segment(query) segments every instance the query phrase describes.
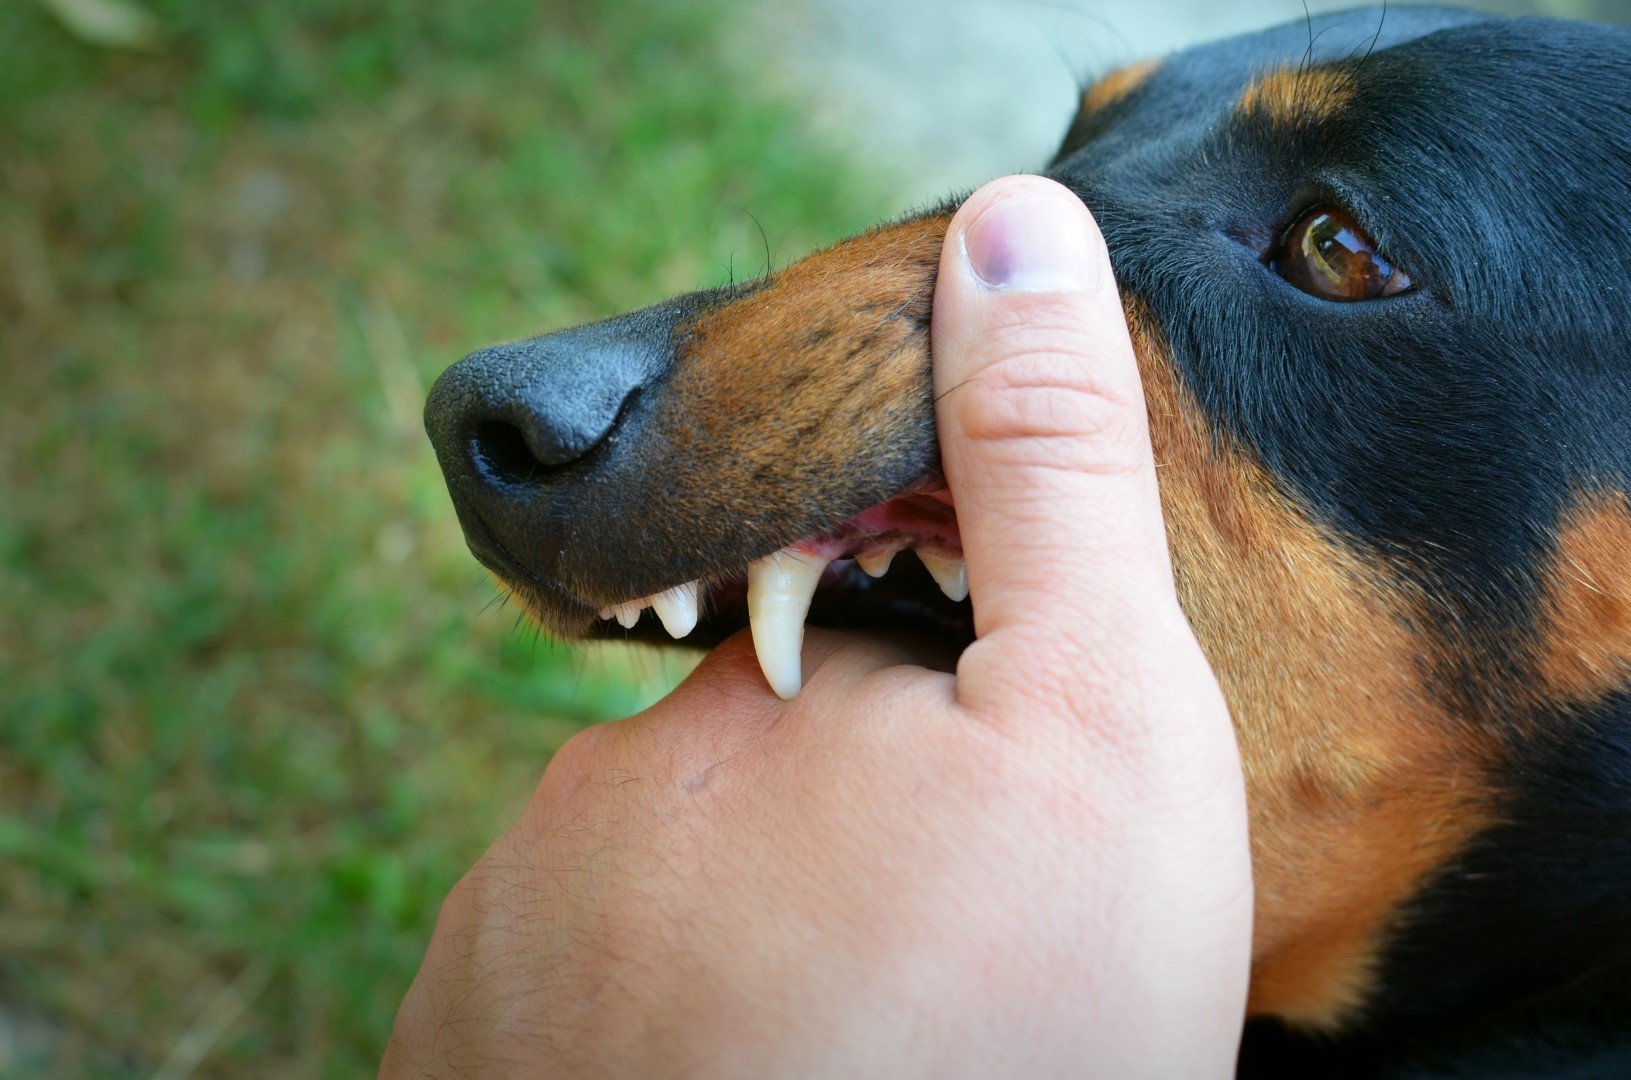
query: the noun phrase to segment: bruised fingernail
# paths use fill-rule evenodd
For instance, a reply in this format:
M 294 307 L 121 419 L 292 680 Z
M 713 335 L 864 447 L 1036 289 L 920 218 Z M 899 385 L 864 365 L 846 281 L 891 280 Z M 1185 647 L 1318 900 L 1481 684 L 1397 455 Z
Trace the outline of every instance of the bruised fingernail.
M 987 208 L 964 232 L 964 252 L 976 277 L 990 289 L 1023 292 L 1093 290 L 1098 284 L 1100 261 L 1098 233 L 1081 207 L 1056 196 L 1023 195 L 1004 199 Z

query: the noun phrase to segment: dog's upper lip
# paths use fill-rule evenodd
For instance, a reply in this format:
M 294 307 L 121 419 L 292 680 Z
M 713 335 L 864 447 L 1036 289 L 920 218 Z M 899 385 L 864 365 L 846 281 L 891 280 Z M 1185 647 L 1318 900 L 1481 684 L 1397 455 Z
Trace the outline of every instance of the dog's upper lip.
M 567 599 L 579 605 L 588 606 L 584 601 L 570 595 L 564 590 L 535 573 L 507 549 L 491 527 L 474 507 L 455 499 L 456 513 L 464 527 L 467 547 L 478 563 L 491 572 L 505 579 L 519 579 L 535 589 Z
M 962 558 L 961 538 L 951 494 L 941 474 L 934 469 L 902 491 L 850 517 L 833 528 L 786 543 L 777 551 L 824 562 L 858 556 L 863 562 L 878 559 L 909 549 L 952 561 Z M 648 605 L 657 594 L 692 585 L 704 585 L 700 579 L 681 582 L 671 582 L 645 596 L 612 602 L 601 609 L 604 618 L 615 607 L 633 605 L 636 610 Z M 744 558 L 743 567 L 758 559 Z
M 861 553 L 879 553 L 909 547 L 950 558 L 960 558 L 962 554 L 961 538 L 951 494 L 942 476 L 936 470 L 897 494 L 848 518 L 835 529 L 788 545 L 788 549 L 825 558 L 829 560 Z

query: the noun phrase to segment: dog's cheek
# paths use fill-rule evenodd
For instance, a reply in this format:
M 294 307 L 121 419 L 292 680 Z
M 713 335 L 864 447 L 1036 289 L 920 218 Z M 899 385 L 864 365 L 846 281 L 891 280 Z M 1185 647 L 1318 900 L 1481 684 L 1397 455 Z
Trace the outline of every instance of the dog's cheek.
M 1631 683 L 1631 567 L 1626 558 L 1631 549 L 1631 501 L 1622 493 L 1597 492 L 1581 497 L 1561 522 L 1538 625 L 1537 685 L 1544 693 L 1546 702 L 1588 704 Z
M 1276 1015 L 1303 1026 L 1334 1031 L 1355 1015 L 1372 989 L 1378 956 L 1400 911 L 1433 871 L 1457 854 L 1491 819 L 1486 777 L 1499 751 L 1493 738 L 1452 718 L 1424 681 L 1434 646 L 1411 629 L 1419 600 L 1408 588 L 1319 526 L 1251 454 L 1212 429 L 1189 394 L 1150 314 L 1134 299 L 1126 306 L 1145 385 L 1163 503 L 1180 598 L 1229 700 L 1246 769 L 1257 897 L 1251 1013 Z

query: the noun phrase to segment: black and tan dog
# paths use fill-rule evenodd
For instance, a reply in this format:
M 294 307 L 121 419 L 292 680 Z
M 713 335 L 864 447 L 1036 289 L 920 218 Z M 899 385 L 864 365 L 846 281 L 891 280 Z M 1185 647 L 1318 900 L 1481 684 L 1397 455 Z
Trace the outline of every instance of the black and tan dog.
M 1258 908 L 1244 1076 L 1631 1077 L 1631 32 L 1582 24 L 1398 9 L 1326 17 L 1116 72 L 1089 89 L 1050 173 L 1093 208 L 1109 243 L 1142 368 L 1181 598 L 1231 702 L 1248 772 Z M 752 607 L 762 662 L 780 693 L 795 692 L 802 606 L 816 625 L 909 627 L 969 639 L 955 518 L 938 479 L 927 326 L 947 206 L 839 244 L 757 282 L 687 296 L 608 322 L 485 350 L 449 369 L 433 391 L 426 418 L 472 551 L 556 634 L 664 639 L 664 627 L 705 645 L 745 626 Z

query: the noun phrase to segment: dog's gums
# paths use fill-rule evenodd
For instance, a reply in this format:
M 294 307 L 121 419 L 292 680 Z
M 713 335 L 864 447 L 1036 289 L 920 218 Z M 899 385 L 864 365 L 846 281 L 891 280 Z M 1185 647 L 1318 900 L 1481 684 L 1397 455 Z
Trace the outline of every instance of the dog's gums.
M 867 579 L 882 579 L 901 550 L 913 550 L 945 597 L 959 603 L 968 597 L 967 573 L 950 493 L 932 482 L 859 513 L 832 531 L 798 543 L 751 563 L 746 570 L 745 605 L 756 653 L 770 687 L 783 699 L 791 699 L 802 687 L 800 652 L 805 624 L 814 596 L 823 585 L 836 592 L 866 588 Z M 715 589 L 698 579 L 643 598 L 600 609 L 599 616 L 632 630 L 648 607 L 672 638 L 684 638 L 697 627 L 703 610 L 719 612 L 741 603 L 741 583 L 735 580 Z

